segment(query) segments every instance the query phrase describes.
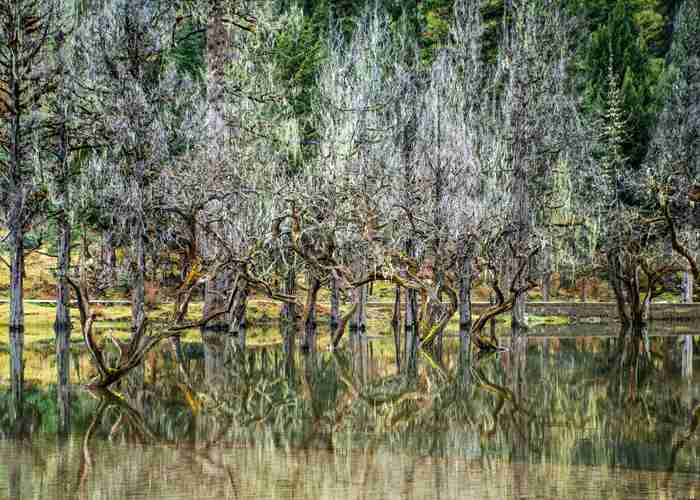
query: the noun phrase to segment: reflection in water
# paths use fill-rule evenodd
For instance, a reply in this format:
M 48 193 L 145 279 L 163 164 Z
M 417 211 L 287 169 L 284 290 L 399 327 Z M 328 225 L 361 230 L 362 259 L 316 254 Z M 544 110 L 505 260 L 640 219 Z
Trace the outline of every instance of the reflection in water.
M 689 335 L 683 336 L 682 363 L 682 371 L 683 375 L 687 378 L 691 378 L 693 373 L 693 337 Z
M 582 498 L 692 498 L 700 495 L 700 439 L 696 434 L 700 416 L 697 393 L 688 370 L 670 369 L 673 357 L 665 355 L 664 349 L 678 349 L 688 358 L 688 342 L 651 338 L 649 369 L 644 375 L 608 362 L 616 347 L 605 338 L 512 336 L 507 351 L 472 359 L 466 370 L 460 367 L 459 342 L 446 342 L 442 359 L 421 352 L 415 379 L 396 373 L 394 354 L 381 357 L 382 341 L 369 342 L 363 334 L 350 352 L 307 352 L 288 360 L 281 351 L 255 347 L 244 352 L 207 337 L 202 351 L 183 345 L 183 354 L 191 358 L 185 370 L 179 368 L 172 357 L 153 361 L 121 382 L 114 393 L 55 387 L 27 392 L 21 418 L 12 419 L 5 411 L 12 398 L 1 394 L 0 425 L 0 497 L 23 498 L 125 498 Z

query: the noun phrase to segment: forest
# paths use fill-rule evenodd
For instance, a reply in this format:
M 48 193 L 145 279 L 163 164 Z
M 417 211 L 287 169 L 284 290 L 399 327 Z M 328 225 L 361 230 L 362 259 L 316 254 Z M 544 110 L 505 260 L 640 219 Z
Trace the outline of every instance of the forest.
M 179 332 L 200 327 L 231 336 L 240 350 L 246 347 L 246 307 L 253 296 L 279 303 L 286 352 L 317 350 L 320 297 L 328 298 L 331 349 L 365 334 L 368 293 L 379 282 L 395 291 L 391 324 L 397 367 L 408 377 L 414 376 L 420 351 L 441 352 L 446 325 L 458 321 L 461 357 L 466 364 L 471 352 L 499 351 L 499 340 L 484 327 L 497 316 L 510 315 L 513 336 L 527 336 L 526 302 L 535 289 L 547 301 L 554 272 L 605 282 L 616 302 L 620 324 L 617 354 L 627 363 L 643 362 L 650 303 L 666 291 L 681 291 L 690 303 L 700 269 L 695 257 L 700 216 L 700 0 L 369 0 L 365 3 L 346 0 L 4 0 L 0 2 L 0 265 L 6 266 L 12 391 L 20 395 L 23 382 L 26 258 L 39 252 L 51 256 L 55 281 L 55 344 L 60 374 L 68 370 L 71 306 L 80 311 L 80 330 L 96 373 L 90 385 L 107 388 L 138 366 L 161 340 L 179 349 Z M 126 341 L 114 340 L 119 356 L 106 355 L 106 339 L 94 334 L 94 299 L 120 293 L 131 302 L 131 331 Z M 171 318 L 150 321 L 145 299 L 154 282 L 172 302 Z M 470 294 L 477 284 L 491 288 L 491 306 L 474 316 Z M 205 303 L 200 318 L 187 313 L 193 300 Z

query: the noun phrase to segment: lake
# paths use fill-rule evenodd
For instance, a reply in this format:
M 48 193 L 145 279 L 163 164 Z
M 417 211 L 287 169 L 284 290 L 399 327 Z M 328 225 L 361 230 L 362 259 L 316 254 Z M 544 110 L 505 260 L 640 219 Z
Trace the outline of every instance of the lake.
M 471 359 L 471 367 L 461 371 L 455 341 L 448 340 L 443 357 L 421 355 L 419 375 L 410 382 L 395 373 L 390 340 L 378 338 L 356 342 L 351 351 L 296 354 L 290 360 L 278 347 L 258 348 L 239 354 L 226 339 L 186 346 L 187 361 L 181 369 L 166 353 L 153 356 L 110 393 L 91 391 L 76 383 L 68 387 L 33 383 L 30 367 L 21 418 L 11 419 L 6 385 L 0 388 L 0 498 L 19 499 L 105 498 L 126 499 L 252 498 L 299 499 L 509 498 L 643 499 L 700 498 L 700 434 L 698 427 L 700 392 L 692 366 L 692 338 L 659 328 L 650 339 L 650 356 L 646 362 L 622 367 L 614 358 L 616 341 L 604 324 L 535 329 L 527 339 L 500 338 L 508 351 Z M 84 353 L 74 354 L 74 383 L 86 376 Z

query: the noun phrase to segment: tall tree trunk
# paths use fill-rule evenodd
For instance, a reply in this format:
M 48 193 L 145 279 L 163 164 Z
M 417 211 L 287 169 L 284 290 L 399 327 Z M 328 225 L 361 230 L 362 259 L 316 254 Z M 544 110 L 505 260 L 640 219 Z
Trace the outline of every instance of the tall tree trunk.
M 397 369 L 397 373 L 401 371 L 401 353 L 402 349 L 401 336 L 401 288 L 396 285 L 395 292 L 395 297 L 394 301 L 392 319 L 391 323 L 394 336 L 395 352 L 395 360 Z
M 224 89 L 225 85 L 225 69 L 233 55 L 232 37 L 226 23 L 227 10 L 234 11 L 238 2 L 222 0 L 210 0 L 206 32 L 207 92 L 208 112 L 208 128 L 213 140 L 217 142 L 225 139 L 224 107 L 225 103 Z
M 11 329 L 22 329 L 24 326 L 23 289 L 24 267 L 24 232 L 21 227 L 21 220 L 11 222 L 10 231 L 10 238 L 12 250 L 10 275 L 11 273 L 10 286 L 10 320 L 9 325 Z
M 59 427 L 60 432 L 67 433 L 70 427 L 70 393 L 68 389 L 70 376 L 70 342 L 71 326 L 69 312 L 70 293 L 67 278 L 70 262 L 71 227 L 65 210 L 68 205 L 67 193 L 63 192 L 63 209 L 59 216 L 58 270 L 56 316 L 54 327 L 56 338 L 57 394 L 58 401 Z
M 145 221 L 139 221 L 135 237 L 134 246 L 134 261 L 135 266 L 132 287 L 132 321 L 134 329 L 137 330 L 141 324 L 145 319 L 145 282 L 146 274 L 145 237 L 143 225 Z
M 230 134 L 236 132 L 236 127 L 231 125 L 231 121 L 226 119 L 225 113 L 226 95 L 225 97 L 226 67 L 235 55 L 232 42 L 232 35 L 227 25 L 226 20 L 230 12 L 235 11 L 239 2 L 224 0 L 210 0 L 206 29 L 207 99 L 207 121 L 209 161 L 222 164 L 230 159 L 223 157 L 226 143 Z M 232 284 L 232 277 L 230 273 L 224 272 L 210 278 L 206 284 L 204 294 L 204 316 L 222 307 L 226 300 L 226 295 Z M 222 319 L 209 324 L 208 329 L 226 331 L 228 327 L 226 320 Z
M 463 382 L 468 383 L 470 371 L 469 368 L 470 358 L 471 328 L 472 324 L 471 317 L 471 302 L 472 258 L 471 251 L 464 249 L 460 268 L 459 285 L 459 325 L 460 347 L 460 368 Z
M 543 260 L 543 264 L 544 270 L 542 278 L 542 298 L 543 302 L 550 302 L 551 284 L 552 268 L 551 257 L 551 250 L 549 245 L 546 245 L 543 251 L 544 255 Z
M 70 295 L 69 286 L 66 278 L 69 270 L 70 264 L 71 227 L 66 213 L 62 210 L 59 216 L 58 224 L 59 228 L 58 249 L 58 276 L 57 283 L 56 314 L 54 326 L 56 331 L 63 330 L 70 330 L 70 322 L 69 311 Z M 67 193 L 63 194 L 62 199 L 67 200 Z M 68 202 L 64 200 L 63 204 L 65 207 Z
M 23 377 L 24 316 L 23 301 L 24 250 L 23 233 L 19 220 L 10 227 L 10 237 L 12 245 L 10 297 L 10 321 L 9 326 L 10 348 L 10 376 L 13 400 L 13 406 L 19 410 L 22 399 Z
M 283 306 L 281 312 L 281 318 L 280 325 L 282 329 L 282 334 L 284 341 L 283 345 L 285 356 L 285 372 L 288 377 L 293 375 L 294 367 L 294 356 L 296 332 L 296 308 L 294 304 L 286 302 Z M 294 295 L 296 292 L 296 275 L 294 267 L 290 267 L 287 272 L 284 290 L 286 295 Z
M 414 376 L 417 374 L 417 355 L 419 344 L 418 303 L 416 290 L 407 288 L 406 293 L 405 322 L 404 320 L 405 336 L 405 341 L 406 345 L 404 359 L 405 359 L 404 368 L 407 375 Z M 413 244 L 410 240 L 407 244 L 407 255 L 412 258 L 415 257 L 415 253 Z
M 512 110 L 514 120 L 512 162 L 513 175 L 511 191 L 512 198 L 511 219 L 515 227 L 514 243 L 515 253 L 512 258 L 510 275 L 516 290 L 515 300 L 511 314 L 513 333 L 523 332 L 527 329 L 526 318 L 526 285 L 529 277 L 530 263 L 523 260 L 528 258 L 528 244 L 531 228 L 531 212 L 528 181 L 527 152 L 532 145 L 528 144 L 532 132 L 528 130 L 524 118 L 528 105 L 528 82 L 517 78 L 513 95 Z

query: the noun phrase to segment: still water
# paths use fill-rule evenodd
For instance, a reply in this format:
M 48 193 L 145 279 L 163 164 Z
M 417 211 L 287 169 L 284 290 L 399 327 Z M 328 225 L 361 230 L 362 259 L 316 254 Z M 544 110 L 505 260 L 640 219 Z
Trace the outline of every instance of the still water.
M 236 354 L 225 341 L 190 346 L 188 363 L 181 370 L 167 357 L 152 358 L 111 393 L 92 392 L 76 384 L 68 388 L 28 387 L 21 418 L 11 420 L 6 409 L 10 398 L 0 393 L 0 499 L 132 499 L 246 498 L 305 499 L 518 498 L 635 499 L 700 498 L 700 432 L 698 428 L 700 391 L 689 369 L 689 336 L 651 337 L 649 362 L 621 366 L 613 359 L 615 338 L 559 330 L 555 337 L 542 332 L 528 339 L 505 340 L 506 352 L 471 361 L 471 370 L 460 371 L 455 347 L 448 343 L 443 358 L 423 356 L 418 378 L 409 382 L 396 374 L 387 340 L 359 342 L 353 352 L 297 354 L 291 363 L 276 347 Z

